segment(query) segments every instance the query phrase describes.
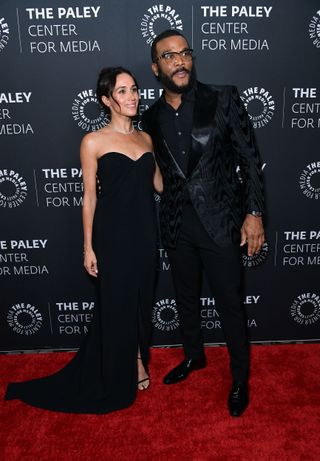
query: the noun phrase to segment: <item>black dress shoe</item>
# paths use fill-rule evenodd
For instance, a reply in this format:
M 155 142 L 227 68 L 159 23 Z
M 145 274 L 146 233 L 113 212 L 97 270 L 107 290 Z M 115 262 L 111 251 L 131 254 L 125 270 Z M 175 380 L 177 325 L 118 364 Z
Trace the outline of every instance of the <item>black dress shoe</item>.
M 201 369 L 205 367 L 207 363 L 206 362 L 206 357 L 205 356 L 195 359 L 185 359 L 177 366 L 173 369 L 164 377 L 163 382 L 165 384 L 174 384 L 186 379 L 192 371 Z
M 228 402 L 229 411 L 230 415 L 236 417 L 241 416 L 247 407 L 249 402 L 248 384 L 234 381 L 232 387 L 231 391 L 229 395 Z

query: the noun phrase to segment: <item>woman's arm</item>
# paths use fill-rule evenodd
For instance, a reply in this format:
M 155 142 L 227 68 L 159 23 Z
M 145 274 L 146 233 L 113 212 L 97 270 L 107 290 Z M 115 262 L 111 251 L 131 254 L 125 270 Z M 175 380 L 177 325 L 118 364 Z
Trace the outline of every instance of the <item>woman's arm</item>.
M 157 164 L 154 154 L 153 154 L 155 163 L 155 171 L 153 179 L 153 186 L 157 193 L 161 194 L 163 190 L 163 182 L 162 177 L 159 166 Z M 140 132 L 144 139 L 147 144 L 147 150 L 153 153 L 153 151 L 153 145 L 152 140 L 149 134 L 143 131 L 140 131 Z
M 163 191 L 163 181 L 159 166 L 158 165 L 156 161 L 155 162 L 155 166 L 156 166 L 154 175 L 153 180 L 153 184 L 155 189 L 157 193 L 161 194 Z
M 97 260 L 92 245 L 93 220 L 95 211 L 97 198 L 96 195 L 96 182 L 97 162 L 96 143 L 92 135 L 93 134 L 88 134 L 82 140 L 80 148 L 80 156 L 83 178 L 84 189 L 82 215 L 84 240 L 84 265 L 88 273 L 92 276 L 97 277 L 98 270 L 97 269 Z

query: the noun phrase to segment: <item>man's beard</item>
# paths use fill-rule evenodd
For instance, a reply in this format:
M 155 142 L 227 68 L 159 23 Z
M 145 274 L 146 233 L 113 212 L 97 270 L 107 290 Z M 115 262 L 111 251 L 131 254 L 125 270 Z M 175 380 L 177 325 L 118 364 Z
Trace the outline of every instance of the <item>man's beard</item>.
M 183 94 L 183 93 L 187 93 L 194 85 L 196 79 L 196 75 L 194 65 L 191 70 L 191 71 L 188 70 L 182 66 L 176 70 L 172 76 L 169 76 L 163 73 L 159 66 L 158 71 L 158 78 L 159 80 L 165 88 L 174 93 Z M 174 74 L 182 70 L 188 73 L 189 75 L 189 80 L 187 84 L 183 85 L 178 85 L 174 82 L 172 78 Z

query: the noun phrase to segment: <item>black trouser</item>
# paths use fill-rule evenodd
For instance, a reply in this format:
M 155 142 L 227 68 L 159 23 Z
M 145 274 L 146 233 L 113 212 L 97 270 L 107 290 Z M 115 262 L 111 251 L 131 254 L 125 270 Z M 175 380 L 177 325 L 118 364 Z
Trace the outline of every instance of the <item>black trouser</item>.
M 176 247 L 168 250 L 180 321 L 180 329 L 186 358 L 198 358 L 204 354 L 202 334 L 201 330 L 200 303 L 202 275 L 203 268 L 210 288 L 217 304 L 222 321 L 222 325 L 230 357 L 230 365 L 233 379 L 244 382 L 248 379 L 249 365 L 249 352 L 246 328 L 246 320 L 240 294 L 241 278 L 241 254 L 239 244 L 231 244 L 226 247 L 217 246 L 205 230 L 196 212 L 191 204 L 185 204 L 182 215 L 182 222 Z

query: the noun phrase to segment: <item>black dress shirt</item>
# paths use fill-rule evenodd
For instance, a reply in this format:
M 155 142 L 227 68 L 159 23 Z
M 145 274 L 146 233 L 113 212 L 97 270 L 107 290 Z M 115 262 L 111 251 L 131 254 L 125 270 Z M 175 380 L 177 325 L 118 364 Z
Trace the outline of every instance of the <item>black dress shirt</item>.
M 193 112 L 195 97 L 195 90 L 193 87 L 188 93 L 182 94 L 181 104 L 176 111 L 170 104 L 165 101 L 164 92 L 161 97 L 161 102 L 158 117 L 161 130 L 165 140 L 170 150 L 176 161 L 185 175 L 187 174 L 189 156 L 191 141 L 191 134 L 193 119 Z

